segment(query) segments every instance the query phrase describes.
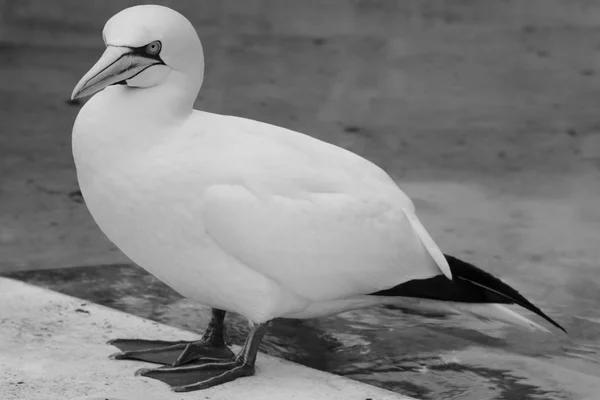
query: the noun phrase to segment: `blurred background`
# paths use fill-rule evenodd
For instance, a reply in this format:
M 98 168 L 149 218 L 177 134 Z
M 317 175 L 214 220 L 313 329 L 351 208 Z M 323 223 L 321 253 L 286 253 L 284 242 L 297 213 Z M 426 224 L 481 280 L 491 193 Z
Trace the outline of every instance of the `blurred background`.
M 205 82 L 196 106 L 209 111 L 243 116 L 291 128 L 349 149 L 382 166 L 414 201 L 423 222 L 444 251 L 471 262 L 503 278 L 567 328 L 569 335 L 535 335 L 498 324 L 442 315 L 416 315 L 383 308 L 357 311 L 309 321 L 277 321 L 262 349 L 271 354 L 422 399 L 597 399 L 600 392 L 600 133 L 600 2 L 589 0 L 429 0 L 299 1 L 291 0 L 154 1 L 179 10 L 194 23 L 203 42 L 207 64 Z M 201 332 L 208 321 L 207 309 L 189 302 L 128 261 L 99 231 L 76 192 L 77 185 L 70 145 L 71 126 L 81 104 L 68 101 L 72 88 L 103 51 L 101 29 L 108 18 L 135 1 L 0 0 L 0 273 L 175 326 Z M 228 316 L 230 340 L 241 343 L 247 323 L 238 316 Z

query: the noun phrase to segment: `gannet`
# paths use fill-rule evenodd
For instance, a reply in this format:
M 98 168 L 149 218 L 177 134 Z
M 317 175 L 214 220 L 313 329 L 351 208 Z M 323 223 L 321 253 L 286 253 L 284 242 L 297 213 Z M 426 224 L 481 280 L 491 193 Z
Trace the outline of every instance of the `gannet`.
M 500 304 L 518 304 L 564 329 L 508 285 L 470 264 L 443 253 L 419 221 L 413 204 L 384 170 L 356 154 L 295 131 L 253 120 L 192 109 L 203 81 L 204 59 L 201 43 L 192 24 L 178 12 L 162 6 L 148 5 L 127 8 L 111 18 L 102 30 L 106 51 L 75 87 L 71 98 L 94 95 L 79 112 L 73 127 L 73 152 L 79 184 L 89 211 L 102 231 L 132 260 L 184 296 L 213 308 L 212 321 L 201 340 L 193 342 L 170 342 L 120 338 L 109 342 L 123 351 L 112 358 L 142 360 L 166 365 L 158 369 L 142 369 L 137 373 L 166 382 L 177 392 L 203 389 L 254 374 L 258 345 L 273 318 L 312 318 L 380 304 L 396 304 L 410 298 L 428 299 L 436 305 L 537 329 L 546 329 Z M 251 322 L 251 331 L 241 351 L 235 356 L 222 340 L 225 312 L 240 313 Z

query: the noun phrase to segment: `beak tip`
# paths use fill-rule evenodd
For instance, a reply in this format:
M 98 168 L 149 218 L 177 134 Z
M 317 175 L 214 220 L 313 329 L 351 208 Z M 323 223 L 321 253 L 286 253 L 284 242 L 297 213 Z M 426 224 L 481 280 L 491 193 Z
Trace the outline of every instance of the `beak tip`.
M 152 64 L 147 59 L 143 58 L 132 60 L 135 56 L 130 47 L 117 47 L 109 45 L 96 63 L 81 79 L 75 86 L 71 95 L 71 100 L 94 95 L 106 87 L 123 80 L 127 80 Z
M 80 87 L 79 89 L 79 85 L 77 85 L 74 89 L 70 97 L 71 100 L 74 100 L 78 98 L 82 97 Z

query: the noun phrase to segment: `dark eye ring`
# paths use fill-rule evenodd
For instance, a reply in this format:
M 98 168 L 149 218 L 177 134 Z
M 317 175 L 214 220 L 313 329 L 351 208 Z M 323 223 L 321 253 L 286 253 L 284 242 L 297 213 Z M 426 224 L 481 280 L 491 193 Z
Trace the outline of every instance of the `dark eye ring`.
M 154 41 L 145 46 L 145 51 L 150 55 L 155 55 L 159 53 L 161 49 L 162 46 L 160 41 Z

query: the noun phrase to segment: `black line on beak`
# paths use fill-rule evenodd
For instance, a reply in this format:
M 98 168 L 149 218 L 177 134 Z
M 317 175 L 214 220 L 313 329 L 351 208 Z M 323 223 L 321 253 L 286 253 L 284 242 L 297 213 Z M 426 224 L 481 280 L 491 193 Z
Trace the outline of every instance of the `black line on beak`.
M 158 62 L 148 65 L 144 68 L 139 71 L 134 75 L 128 78 L 127 80 L 130 80 L 134 78 L 149 68 L 156 65 L 166 65 L 163 63 Z M 122 85 L 127 85 L 127 84 L 126 80 L 124 80 L 113 84 L 113 85 L 117 84 Z
M 149 54 L 146 50 L 147 45 L 138 47 L 131 47 L 127 46 L 131 51 L 123 54 L 116 60 L 104 69 L 103 71 L 111 66 L 120 60 L 124 57 L 133 55 L 155 61 L 155 62 L 151 64 L 126 80 L 119 81 L 109 86 L 118 85 L 127 85 L 127 80 L 133 79 L 135 77 L 150 67 L 156 65 L 166 65 L 159 55 L 161 53 L 153 54 Z

